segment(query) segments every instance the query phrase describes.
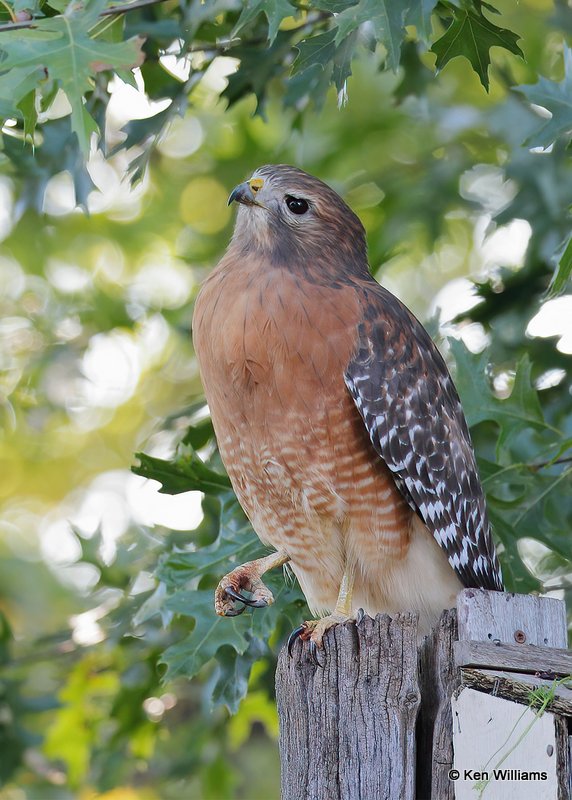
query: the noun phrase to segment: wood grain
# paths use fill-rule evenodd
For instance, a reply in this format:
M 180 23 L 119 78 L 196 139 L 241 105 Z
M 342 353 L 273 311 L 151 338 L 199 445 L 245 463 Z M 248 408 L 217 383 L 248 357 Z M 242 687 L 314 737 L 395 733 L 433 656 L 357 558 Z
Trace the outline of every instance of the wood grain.
M 522 674 L 497 670 L 480 670 L 468 668 L 461 668 L 461 678 L 463 685 L 509 700 L 526 705 L 530 705 L 530 692 L 540 687 L 545 687 L 554 692 L 554 699 L 547 705 L 547 710 L 557 713 L 572 716 L 572 689 L 565 686 L 554 687 L 554 681 L 539 678 L 531 674 Z
M 457 603 L 459 640 L 487 641 L 510 645 L 514 644 L 525 635 L 522 643 L 526 644 L 556 648 L 565 648 L 567 644 L 567 625 L 565 604 L 560 600 L 554 598 L 531 595 L 523 595 L 504 592 L 494 592 L 477 589 L 465 589 L 459 593 Z
M 381 614 L 374 620 L 366 616 L 358 627 L 353 623 L 336 626 L 327 633 L 319 656 L 323 666 L 317 666 L 310 660 L 308 644 L 297 641 L 290 659 L 285 647 L 280 654 L 276 677 L 276 689 L 280 726 L 282 800 L 395 800 L 415 800 L 415 728 L 420 699 L 417 669 L 417 621 L 415 615 L 401 614 L 392 619 Z
M 452 704 L 462 688 L 483 693 L 475 707 L 481 709 L 495 704 L 495 697 L 519 703 L 518 715 L 529 702 L 529 692 L 540 686 L 552 687 L 554 676 L 572 675 L 572 653 L 565 649 L 564 604 L 551 598 L 509 595 L 466 589 L 460 594 L 458 611 L 446 610 L 430 636 L 418 647 L 415 615 L 365 617 L 358 627 L 353 623 L 337 626 L 326 634 L 319 667 L 310 658 L 307 644 L 297 641 L 291 659 L 284 648 L 280 655 L 276 679 L 282 770 L 282 800 L 453 800 L 463 792 L 460 783 L 449 780 L 448 773 L 454 762 Z M 551 797 L 570 800 L 570 753 L 566 717 L 572 716 L 572 690 L 562 686 L 555 689 L 555 698 L 547 712 L 554 720 L 556 735 L 554 750 L 558 785 Z M 516 644 L 514 632 L 523 632 L 525 643 Z M 471 734 L 470 714 L 461 727 Z M 485 724 L 481 738 L 486 745 L 488 735 Z
M 438 624 L 429 637 L 424 640 L 419 650 L 419 676 L 422 699 L 418 723 L 417 784 L 417 797 L 423 800 L 454 800 L 454 785 L 447 775 L 453 764 L 451 695 L 460 684 L 460 675 L 453 658 L 453 644 L 457 637 L 456 613 L 454 608 L 443 612 Z
M 570 747 L 570 739 L 568 735 L 568 720 L 562 716 L 555 716 L 556 740 L 556 754 L 558 789 L 558 800 L 571 800 L 572 796 L 572 767 Z
M 572 652 L 567 650 L 529 645 L 513 645 L 503 644 L 497 645 L 485 642 L 457 641 L 454 646 L 455 662 L 457 666 L 470 666 L 482 668 L 496 668 L 504 670 L 519 672 L 541 673 L 540 678 L 545 673 L 550 675 L 563 676 L 572 674 Z

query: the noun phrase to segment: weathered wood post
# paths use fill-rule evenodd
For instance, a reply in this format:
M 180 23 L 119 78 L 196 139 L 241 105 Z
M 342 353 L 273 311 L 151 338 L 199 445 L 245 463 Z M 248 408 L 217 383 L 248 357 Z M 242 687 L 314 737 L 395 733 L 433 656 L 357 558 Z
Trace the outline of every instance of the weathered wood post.
M 561 677 L 572 674 L 572 653 L 566 650 L 566 620 L 564 604 L 555 599 L 466 589 L 459 595 L 457 611 L 445 611 L 432 634 L 418 647 L 415 615 L 382 616 L 336 627 L 327 633 L 318 666 L 309 658 L 308 647 L 298 641 L 290 658 L 284 648 L 280 656 L 276 679 L 282 770 L 282 799 L 287 800 L 470 800 L 571 800 L 569 719 L 572 715 L 572 683 L 569 688 Z M 531 706 L 530 692 L 543 686 L 544 713 L 540 716 Z
M 336 800 L 343 798 L 362 798 L 415 800 L 415 729 L 420 697 L 417 668 L 417 621 L 415 615 L 399 615 L 392 619 L 385 615 L 372 619 L 366 616 L 358 627 L 351 622 L 328 631 L 321 656 L 322 666 L 317 666 L 308 658 L 308 648 L 300 642 L 295 645 L 291 659 L 284 649 L 280 656 L 277 674 L 277 703 L 281 723 L 280 746 L 282 766 L 282 797 L 286 800 Z

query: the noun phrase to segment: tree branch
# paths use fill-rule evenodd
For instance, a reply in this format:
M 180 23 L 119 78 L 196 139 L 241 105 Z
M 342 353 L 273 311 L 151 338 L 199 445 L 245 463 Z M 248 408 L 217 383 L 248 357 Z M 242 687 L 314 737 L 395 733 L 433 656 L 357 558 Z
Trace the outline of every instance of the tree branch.
M 165 2 L 167 0 L 138 0 L 124 5 L 112 6 L 106 9 L 99 14 L 100 17 L 117 16 L 127 13 L 131 11 Z M 0 25 L 0 32 L 6 31 L 10 32 L 16 30 L 37 28 L 37 19 L 33 18 L 25 21 L 4 24 Z
M 560 458 L 555 460 L 538 463 L 530 465 L 530 469 L 534 471 L 538 471 L 539 469 L 560 464 L 568 463 L 572 463 L 572 456 L 570 457 Z

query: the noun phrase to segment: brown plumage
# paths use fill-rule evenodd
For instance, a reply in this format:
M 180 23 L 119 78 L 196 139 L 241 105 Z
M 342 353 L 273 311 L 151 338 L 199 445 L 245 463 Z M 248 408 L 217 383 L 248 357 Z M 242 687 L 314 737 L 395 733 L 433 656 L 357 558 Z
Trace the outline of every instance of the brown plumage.
M 375 282 L 368 271 L 364 227 L 339 196 L 322 182 L 294 168 L 282 165 L 263 167 L 230 195 L 240 203 L 234 237 L 222 261 L 206 280 L 197 299 L 193 322 L 194 342 L 220 451 L 240 502 L 262 541 L 277 549 L 277 555 L 239 568 L 222 580 L 216 595 L 217 613 L 236 614 L 244 608 L 236 605 L 243 590 L 253 592 L 249 604 L 264 605 L 273 599 L 259 577 L 269 567 L 289 560 L 313 612 L 332 615 L 318 624 L 307 622 L 307 635 L 318 643 L 328 625 L 354 615 L 359 607 L 370 613 L 418 610 L 425 630 L 442 609 L 451 605 L 461 584 L 502 588 L 471 444 L 456 392 L 440 355 L 420 324 L 401 303 Z

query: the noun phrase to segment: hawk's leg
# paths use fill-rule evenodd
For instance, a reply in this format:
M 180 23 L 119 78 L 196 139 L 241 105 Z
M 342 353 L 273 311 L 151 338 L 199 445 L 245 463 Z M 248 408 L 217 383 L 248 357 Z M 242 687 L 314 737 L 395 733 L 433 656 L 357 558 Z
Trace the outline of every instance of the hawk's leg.
M 283 565 L 291 559 L 282 551 L 278 551 L 267 556 L 241 565 L 223 577 L 215 591 L 215 610 L 218 615 L 225 616 L 235 616 L 242 613 L 247 605 L 256 608 L 268 606 L 274 602 L 272 593 L 261 580 L 261 576 L 270 569 Z M 251 597 L 244 596 L 243 591 L 249 592 Z M 237 607 L 236 602 L 242 603 L 242 606 Z
M 288 641 L 288 649 L 290 653 L 294 642 L 298 635 L 302 640 L 310 642 L 310 646 L 314 653 L 316 647 L 321 648 L 323 637 L 328 629 L 335 625 L 355 619 L 359 622 L 363 615 L 363 611 L 359 610 L 356 615 L 352 613 L 352 599 L 354 580 L 353 570 L 346 570 L 343 575 L 335 608 L 332 614 L 322 618 L 305 622 L 292 633 Z

